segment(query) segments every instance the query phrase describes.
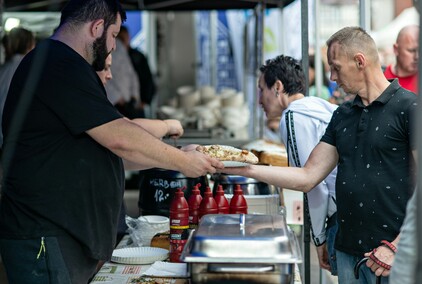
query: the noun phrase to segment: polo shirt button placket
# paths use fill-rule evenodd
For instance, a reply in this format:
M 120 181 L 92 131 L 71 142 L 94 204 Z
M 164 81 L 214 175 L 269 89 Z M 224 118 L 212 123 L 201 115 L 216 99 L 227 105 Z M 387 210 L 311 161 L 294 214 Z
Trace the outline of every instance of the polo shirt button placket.
M 369 110 L 367 108 L 363 108 L 363 114 L 362 112 L 359 124 L 359 131 L 365 131 L 367 127 L 367 119 L 368 121 L 367 117 L 369 114 Z

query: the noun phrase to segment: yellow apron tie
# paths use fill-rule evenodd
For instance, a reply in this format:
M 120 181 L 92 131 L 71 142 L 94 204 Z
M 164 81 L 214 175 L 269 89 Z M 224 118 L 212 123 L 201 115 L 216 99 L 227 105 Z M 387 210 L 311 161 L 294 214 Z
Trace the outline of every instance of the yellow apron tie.
M 45 254 L 46 249 L 45 246 L 44 237 L 41 237 L 41 244 L 39 252 L 37 256 L 37 258 L 38 260 L 42 252 L 44 252 L 44 256 Z

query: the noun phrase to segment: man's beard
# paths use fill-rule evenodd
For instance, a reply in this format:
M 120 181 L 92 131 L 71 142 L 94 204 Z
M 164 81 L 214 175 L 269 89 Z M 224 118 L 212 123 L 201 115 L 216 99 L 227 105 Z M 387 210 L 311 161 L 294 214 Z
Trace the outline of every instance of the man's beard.
M 110 52 L 107 51 L 106 38 L 106 33 L 104 32 L 102 36 L 94 41 L 92 47 L 93 53 L 93 57 L 94 57 L 92 65 L 96 72 L 97 71 L 101 71 L 105 69 L 105 61 Z

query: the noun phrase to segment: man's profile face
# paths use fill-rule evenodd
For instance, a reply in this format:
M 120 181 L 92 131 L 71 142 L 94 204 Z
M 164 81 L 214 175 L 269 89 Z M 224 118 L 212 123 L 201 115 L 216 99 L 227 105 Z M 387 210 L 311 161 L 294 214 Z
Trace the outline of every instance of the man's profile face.
M 415 74 L 418 70 L 419 48 L 418 36 L 418 32 L 414 31 L 416 32 L 406 34 L 400 37 L 400 38 L 394 46 L 394 50 L 397 58 L 397 64 L 403 73 L 403 70 L 406 75 Z
M 93 55 L 93 61 L 92 65 L 96 71 L 102 71 L 105 67 L 105 61 L 108 55 L 115 49 L 116 45 L 116 38 L 120 30 L 121 23 L 121 19 L 120 14 L 117 14 L 116 23 L 110 25 L 103 33 L 101 37 L 96 39 L 93 43 L 92 47 Z
M 95 71 L 100 71 L 104 69 L 105 67 L 105 61 L 110 52 L 108 52 L 107 47 L 107 35 L 106 31 L 104 31 L 101 37 L 96 39 L 93 43 L 92 47 L 94 59 L 92 65 L 94 67 Z
M 264 74 L 261 74 L 258 83 L 258 92 L 259 98 L 258 96 L 259 103 L 262 107 L 268 119 L 270 119 L 281 116 L 280 115 L 279 104 L 278 99 L 275 94 L 275 92 L 273 88 L 268 88 L 266 83 L 265 81 Z M 279 94 L 280 97 L 283 94 Z

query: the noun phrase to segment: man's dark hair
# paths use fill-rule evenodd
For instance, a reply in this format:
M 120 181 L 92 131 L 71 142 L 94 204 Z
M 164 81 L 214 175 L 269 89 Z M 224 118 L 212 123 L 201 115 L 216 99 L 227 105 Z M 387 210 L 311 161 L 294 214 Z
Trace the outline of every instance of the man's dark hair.
M 263 75 L 266 84 L 269 89 L 274 85 L 277 80 L 280 80 L 283 84 L 284 88 L 284 92 L 290 95 L 298 93 L 304 94 L 306 89 L 305 81 L 305 77 L 300 61 L 288 56 L 280 55 L 273 59 L 267 60 L 265 64 L 260 67 L 260 71 Z
M 62 10 L 61 14 L 60 27 L 64 24 L 68 24 L 76 26 L 87 22 L 99 19 L 104 19 L 104 29 L 107 30 L 110 25 L 115 23 L 118 12 L 121 15 L 122 23 L 126 20 L 126 14 L 123 8 L 118 0 L 70 0 Z

